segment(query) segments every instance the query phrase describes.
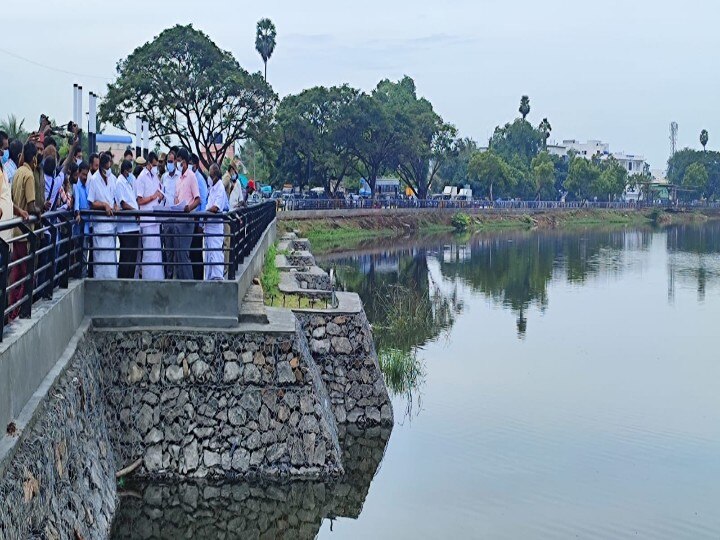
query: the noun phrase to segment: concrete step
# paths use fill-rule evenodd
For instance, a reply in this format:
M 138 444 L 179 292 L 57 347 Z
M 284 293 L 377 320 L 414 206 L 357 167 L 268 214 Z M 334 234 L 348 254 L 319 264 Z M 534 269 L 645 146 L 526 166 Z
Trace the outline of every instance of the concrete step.
M 248 290 L 243 300 L 240 308 L 239 319 L 239 323 L 269 324 L 266 308 L 264 302 L 264 296 L 262 286 L 258 283 L 253 283 Z

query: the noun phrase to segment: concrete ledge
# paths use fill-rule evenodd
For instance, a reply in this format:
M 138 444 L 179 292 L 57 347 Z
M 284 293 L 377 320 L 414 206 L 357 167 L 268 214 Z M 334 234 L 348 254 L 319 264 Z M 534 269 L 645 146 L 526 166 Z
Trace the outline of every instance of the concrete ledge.
M 13 418 L 17 432 L 17 436 L 9 436 L 5 434 L 5 429 L 0 439 L 0 477 L 4 476 L 4 469 L 11 460 L 17 447 L 22 439 L 23 432 L 30 429 L 40 414 L 44 411 L 43 406 L 47 399 L 49 390 L 64 371 L 75 354 L 80 341 L 86 334 L 90 326 L 90 321 L 86 318 L 81 323 L 54 365 L 39 383 L 31 397 L 27 400 L 21 411 Z
M 303 313 L 319 313 L 326 314 L 330 313 L 335 314 L 355 314 L 364 310 L 362 302 L 358 294 L 346 292 L 337 292 L 336 296 L 338 300 L 338 305 L 336 308 L 318 309 L 307 309 L 293 308 L 292 312 Z
M 60 357 L 83 320 L 84 288 L 84 281 L 71 282 L 68 288 L 55 291 L 53 300 L 39 302 L 33 306 L 32 316 L 28 319 L 19 319 L 6 327 L 3 341 L 0 345 L 0 428 L 4 434 L 7 424 L 19 414 L 45 377 Z

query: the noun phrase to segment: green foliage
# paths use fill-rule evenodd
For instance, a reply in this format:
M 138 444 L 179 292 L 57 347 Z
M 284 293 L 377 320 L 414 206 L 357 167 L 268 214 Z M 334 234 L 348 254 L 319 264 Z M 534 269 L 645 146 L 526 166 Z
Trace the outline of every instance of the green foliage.
M 274 24 L 269 18 L 264 18 L 257 22 L 255 47 L 262 59 L 265 67 L 264 78 L 267 82 L 267 63 L 274 51 L 276 44 L 276 29 Z
M 473 140 L 469 138 L 463 138 L 456 141 L 454 147 L 454 152 L 448 155 L 441 163 L 435 181 L 437 183 L 439 178 L 440 182 L 437 186 L 438 191 L 443 187 L 439 184 L 446 185 L 460 186 L 468 182 L 468 165 L 471 157 L 478 149 L 477 143 Z
M 277 254 L 277 243 L 273 243 L 268 249 L 265 258 L 261 280 L 264 293 L 267 296 L 279 296 L 279 287 L 280 275 L 275 261 Z
M 703 129 L 700 134 L 700 142 L 703 147 L 703 150 L 705 150 L 709 140 L 709 135 L 707 130 Z
M 683 179 L 682 185 L 684 188 L 694 190 L 700 197 L 708 190 L 709 176 L 707 170 L 703 164 L 696 162 L 690 165 L 686 170 Z
M 707 183 L 704 190 L 706 197 L 716 199 L 720 194 L 720 152 L 714 151 L 700 151 L 686 148 L 676 152 L 668 161 L 667 177 L 670 182 L 676 185 L 685 186 L 685 177 L 687 169 L 693 164 L 701 164 L 705 169 L 708 176 Z M 697 197 L 699 194 L 688 193 L 685 196 L 690 198 Z
M 424 379 L 425 372 L 423 364 L 418 358 L 416 351 L 409 351 L 393 348 L 387 348 L 380 351 L 378 358 L 379 365 L 389 390 L 394 395 L 407 395 L 418 389 Z
M 543 147 L 545 139 L 545 134 L 541 131 L 533 126 L 523 119 L 517 119 L 511 123 L 506 124 L 502 127 L 496 127 L 488 147 L 509 163 L 515 156 L 519 157 L 527 168 L 533 159 L 540 151 Z
M 547 142 L 550 136 L 551 130 L 552 132 L 552 127 L 550 123 L 547 118 L 543 118 L 541 122 L 538 127 L 538 130 L 543 133 L 543 145 L 545 149 L 547 146 Z
M 536 199 L 546 198 L 551 199 L 555 196 L 554 188 L 555 182 L 555 165 L 550 155 L 546 152 L 542 152 L 533 158 L 531 166 L 532 174 L 533 194 Z
M 277 97 L 259 73 L 251 74 L 244 70 L 230 53 L 219 48 L 203 33 L 190 26 L 178 25 L 164 31 L 152 41 L 137 48 L 117 65 L 117 79 L 109 85 L 99 111 L 99 120 L 124 129 L 128 116 L 137 115 L 148 118 L 153 136 L 159 138 L 165 146 L 171 146 L 177 142 L 195 151 L 206 166 L 215 161 L 238 141 L 254 136 L 263 129 Z M 222 134 L 223 142 L 217 145 L 213 144 L 214 135 Z
M 19 120 L 15 115 L 9 114 L 5 121 L 0 122 L 0 130 L 5 131 L 8 135 L 10 140 L 17 139 L 24 143 L 26 140 L 29 134 L 24 128 L 25 119 Z
M 479 189 L 480 193 L 485 194 L 493 201 L 495 196 L 510 192 L 514 179 L 511 170 L 502 158 L 493 151 L 487 151 L 485 152 L 477 152 L 472 156 L 468 165 L 468 176 L 475 184 Z
M 315 87 L 295 95 L 291 95 L 282 100 L 276 115 L 280 145 L 277 163 L 277 176 L 279 180 L 302 186 L 307 185 L 324 187 L 328 194 L 335 193 L 343 180 L 351 173 L 356 163 L 356 158 L 352 150 L 352 139 L 359 136 L 349 124 L 353 110 L 361 96 L 360 92 L 346 85 L 341 87 Z
M 570 165 L 569 173 L 564 185 L 564 188 L 578 199 L 583 200 L 589 198 L 592 192 L 593 187 L 597 182 L 600 175 L 599 167 L 594 163 L 582 157 L 574 157 Z
M 528 96 L 524 94 L 521 98 L 520 106 L 519 107 L 519 111 L 522 116 L 522 119 L 525 120 L 530 111 L 530 101 Z
M 454 229 L 459 232 L 466 231 L 470 226 L 472 222 L 471 217 L 467 214 L 460 212 L 454 214 L 451 220 L 451 223 Z

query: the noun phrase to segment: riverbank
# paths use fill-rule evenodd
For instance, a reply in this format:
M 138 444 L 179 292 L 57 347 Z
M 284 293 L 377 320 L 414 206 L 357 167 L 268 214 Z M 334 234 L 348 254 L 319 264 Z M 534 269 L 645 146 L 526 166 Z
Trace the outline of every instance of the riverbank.
M 431 210 L 398 211 L 386 210 L 379 212 L 345 212 L 342 216 L 335 212 L 323 217 L 314 215 L 308 218 L 285 219 L 282 212 L 278 214 L 278 225 L 281 232 L 298 231 L 300 236 L 309 238 L 317 252 L 325 252 L 373 238 L 391 237 L 412 234 L 433 234 L 453 231 L 452 218 L 464 211 L 442 212 Z M 621 210 L 588 209 L 580 210 L 568 210 L 521 211 L 485 210 L 467 214 L 469 218 L 467 232 L 506 229 L 544 229 L 604 226 L 641 226 L 645 225 L 662 226 L 680 223 L 702 222 L 711 219 L 720 219 L 720 212 L 713 210 L 686 212 L 675 212 L 656 209 Z

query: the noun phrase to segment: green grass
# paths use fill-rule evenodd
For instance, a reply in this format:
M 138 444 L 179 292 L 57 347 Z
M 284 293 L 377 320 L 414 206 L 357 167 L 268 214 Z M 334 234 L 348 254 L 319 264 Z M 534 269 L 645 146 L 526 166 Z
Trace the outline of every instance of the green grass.
M 301 236 L 307 237 L 311 244 L 314 253 L 318 253 L 330 251 L 350 244 L 357 243 L 366 240 L 381 237 L 389 237 L 398 233 L 391 229 L 369 229 L 363 228 L 358 224 L 350 221 L 337 226 L 328 226 L 321 222 L 312 222 L 308 224 L 304 224 L 301 222 L 292 221 L 287 223 L 286 228 L 288 230 L 299 229 Z
M 273 243 L 269 248 L 265 258 L 261 280 L 261 282 L 265 296 L 279 296 L 279 288 L 280 274 L 276 264 L 276 257 L 278 253 L 277 243 Z

